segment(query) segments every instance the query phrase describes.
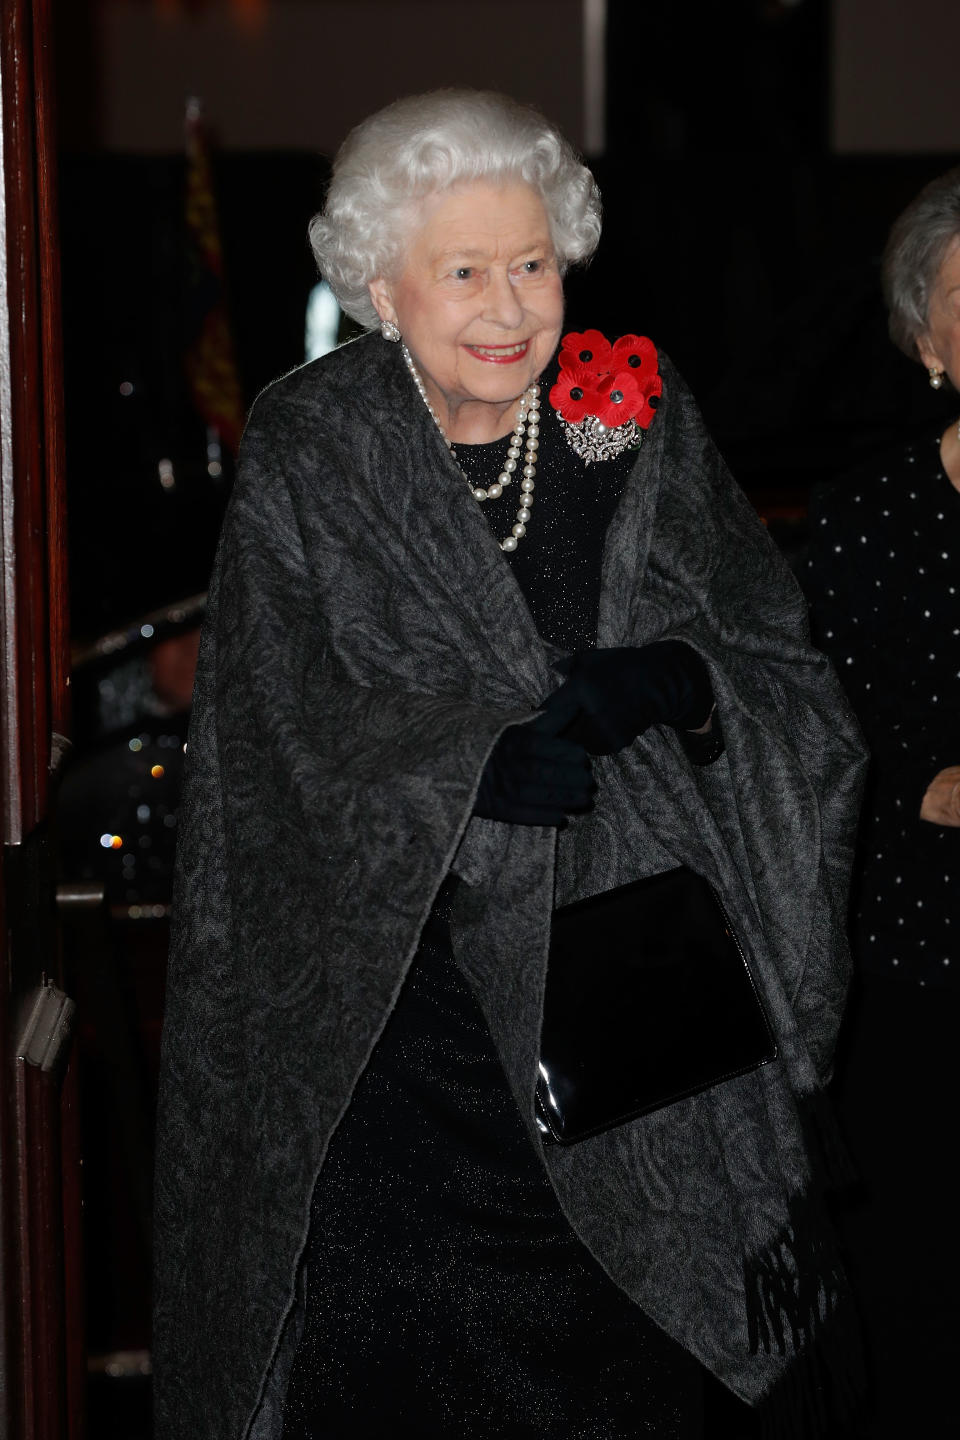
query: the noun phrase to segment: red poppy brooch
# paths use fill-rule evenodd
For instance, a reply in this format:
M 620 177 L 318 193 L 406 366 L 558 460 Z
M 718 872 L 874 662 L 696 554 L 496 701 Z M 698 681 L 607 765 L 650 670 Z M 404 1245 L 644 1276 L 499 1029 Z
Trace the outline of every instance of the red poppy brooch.
M 638 448 L 653 418 L 656 402 L 662 391 L 656 347 L 649 338 L 626 334 L 611 344 L 597 329 L 571 333 L 563 337 L 559 354 L 560 375 L 548 398 L 562 423 L 568 444 L 585 463 L 610 459 L 628 448 Z

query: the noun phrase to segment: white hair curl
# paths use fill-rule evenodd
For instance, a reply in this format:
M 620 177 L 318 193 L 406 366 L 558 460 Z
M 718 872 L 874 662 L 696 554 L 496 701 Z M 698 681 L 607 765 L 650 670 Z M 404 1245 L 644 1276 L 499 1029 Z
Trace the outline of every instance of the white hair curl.
M 951 247 L 960 235 L 960 170 L 959 166 L 928 183 L 907 207 L 894 223 L 884 251 L 882 271 L 884 294 L 889 312 L 890 337 L 911 359 L 919 360 L 918 341 L 928 328 L 930 302 L 941 267 Z
M 416 228 L 419 206 L 425 197 L 461 183 L 479 180 L 496 183 L 521 180 L 536 190 L 545 204 L 561 274 L 570 264 L 587 260 L 597 247 L 601 226 L 600 194 L 592 175 L 565 138 L 535 109 L 496 92 L 448 89 L 400 99 L 361 122 L 347 137 L 336 157 L 324 208 L 309 224 L 309 238 L 322 276 L 327 280 L 343 310 L 367 329 L 380 323 L 369 294 L 368 283 L 379 277 L 393 278 L 401 263 L 404 246 Z

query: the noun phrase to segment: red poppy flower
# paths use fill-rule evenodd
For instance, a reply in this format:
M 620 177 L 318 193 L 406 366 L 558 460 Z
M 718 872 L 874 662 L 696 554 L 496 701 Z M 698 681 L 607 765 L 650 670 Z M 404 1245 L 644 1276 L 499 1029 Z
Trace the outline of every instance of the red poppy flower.
M 641 428 L 647 429 L 656 413 L 655 408 L 651 401 L 661 395 L 663 386 L 661 377 L 657 373 L 644 384 L 641 380 L 640 385 L 643 402 L 641 407 L 632 417 Z
M 625 335 L 612 344 L 596 329 L 583 332 L 572 332 L 564 337 L 559 354 L 560 378 L 550 393 L 550 402 L 566 422 L 575 424 L 592 415 L 612 429 L 634 419 L 641 428 L 648 428 L 655 412 L 651 401 L 663 393 L 656 348 L 647 337 Z
M 605 377 L 597 408 L 593 412 L 602 423 L 609 427 L 616 427 L 626 422 L 644 408 L 646 396 L 633 372 L 627 368 L 614 375 Z
M 633 418 L 641 428 L 648 429 L 656 409 L 650 402 L 662 394 L 662 380 L 658 372 L 644 374 L 640 367 L 632 369 L 622 367 L 613 372 L 607 392 L 610 396 L 619 391 L 626 399 L 611 413 L 620 415 L 622 419 L 610 421 L 603 416 L 599 417 L 607 424 L 623 423 L 624 418 Z M 629 397 L 629 415 L 624 415 L 627 397 Z
M 573 364 L 585 365 L 596 374 L 601 374 L 610 369 L 612 349 L 609 341 L 597 330 L 591 329 L 584 332 L 570 332 L 563 339 L 559 355 L 561 369 L 566 370 Z
M 551 389 L 549 397 L 551 404 L 564 420 L 575 424 L 596 413 L 604 400 L 598 386 L 598 378 L 592 369 L 572 361 L 562 370 L 557 382 Z
M 611 371 L 619 371 L 628 366 L 643 381 L 648 377 L 657 374 L 657 351 L 650 338 L 633 335 L 627 335 L 617 339 L 612 348 Z

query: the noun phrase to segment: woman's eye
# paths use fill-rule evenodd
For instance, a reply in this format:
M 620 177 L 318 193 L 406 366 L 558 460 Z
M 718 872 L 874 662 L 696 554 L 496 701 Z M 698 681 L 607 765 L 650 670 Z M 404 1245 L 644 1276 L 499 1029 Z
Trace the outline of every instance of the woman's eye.
M 472 267 L 457 267 L 453 273 L 454 277 L 459 280 L 467 280 L 473 277 L 473 271 Z
M 535 274 L 540 272 L 543 267 L 543 260 L 528 260 L 522 267 L 523 274 Z

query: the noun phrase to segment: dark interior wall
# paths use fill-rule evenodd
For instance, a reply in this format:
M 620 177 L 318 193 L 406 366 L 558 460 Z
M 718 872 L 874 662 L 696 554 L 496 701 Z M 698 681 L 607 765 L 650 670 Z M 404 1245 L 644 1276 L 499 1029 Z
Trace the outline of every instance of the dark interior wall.
M 224 452 L 222 476 L 209 475 L 206 425 L 193 406 L 184 361 L 197 324 L 197 297 L 185 220 L 184 156 L 93 153 L 64 155 L 61 172 L 63 310 L 65 331 L 68 511 L 73 626 L 77 641 L 85 642 L 134 616 L 205 589 L 231 476 L 232 456 Z M 307 153 L 245 154 L 215 154 L 213 167 L 233 344 L 246 406 L 265 384 L 303 359 L 306 298 L 318 278 L 306 238 L 307 219 L 320 206 L 328 171 L 324 158 Z M 160 462 L 169 462 L 175 480 L 171 489 L 161 485 Z
M 660 8 L 613 4 L 608 76 L 610 149 L 598 168 L 606 179 L 607 220 L 602 263 L 630 294 L 630 305 L 686 372 L 739 479 L 755 492 L 788 488 L 800 505 L 810 484 L 831 478 L 950 403 L 928 391 L 923 373 L 889 345 L 879 283 L 879 259 L 891 221 L 923 183 L 949 166 L 955 153 L 839 154 L 834 146 L 838 9 L 844 8 L 844 47 L 870 41 L 874 22 L 870 6 L 812 0 L 791 4 L 740 0 L 721 6 L 694 3 Z M 917 81 L 905 68 L 900 88 L 889 87 L 882 101 L 884 134 L 905 114 Z M 623 136 L 634 142 L 633 184 L 621 183 L 624 166 L 613 147 Z M 639 73 L 634 60 L 644 47 L 648 60 Z
M 224 148 L 242 151 L 299 150 L 333 154 L 352 124 L 396 97 L 446 84 L 502 89 L 541 106 L 582 144 L 581 0 L 498 0 L 265 0 L 238 4 L 226 0 L 98 0 L 67 0 L 66 8 L 82 12 L 86 23 L 67 22 L 86 33 L 86 60 L 94 83 L 68 91 L 77 131 L 100 150 L 166 154 L 180 147 L 183 101 L 190 93 L 203 96 Z
M 960 44 L 960 5 L 952 0 L 834 0 L 831 9 L 831 142 L 836 153 L 886 155 L 955 154 L 960 146 L 960 89 L 956 82 L 956 58 Z

